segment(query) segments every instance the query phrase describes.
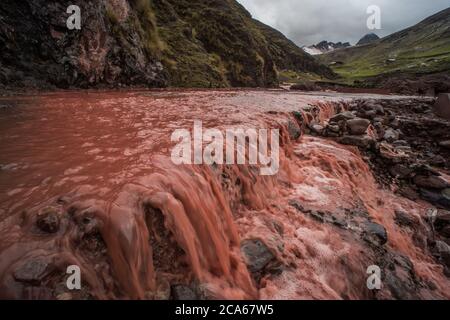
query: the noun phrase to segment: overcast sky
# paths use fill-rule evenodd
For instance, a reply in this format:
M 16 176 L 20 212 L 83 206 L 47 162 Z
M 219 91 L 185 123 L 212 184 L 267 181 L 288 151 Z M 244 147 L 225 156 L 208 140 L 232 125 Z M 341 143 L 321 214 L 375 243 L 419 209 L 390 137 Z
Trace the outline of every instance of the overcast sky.
M 370 5 L 378 5 L 381 10 L 381 30 L 375 30 L 375 33 L 382 37 L 410 26 L 437 12 L 450 6 L 449 0 L 237 0 L 250 11 L 253 17 L 277 29 L 300 46 L 315 44 L 323 40 L 349 42 L 354 44 L 364 35 L 372 31 L 368 30 L 366 21 L 369 16 L 366 11 Z

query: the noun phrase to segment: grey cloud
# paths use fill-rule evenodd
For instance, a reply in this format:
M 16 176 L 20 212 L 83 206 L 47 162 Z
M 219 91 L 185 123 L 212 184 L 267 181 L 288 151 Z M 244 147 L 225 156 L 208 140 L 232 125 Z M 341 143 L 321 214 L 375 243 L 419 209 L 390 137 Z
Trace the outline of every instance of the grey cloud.
M 355 43 L 364 35 L 372 31 L 367 28 L 366 23 L 368 16 L 366 12 L 369 5 L 378 5 L 381 10 L 382 29 L 374 32 L 382 37 L 410 26 L 439 11 L 449 7 L 449 0 L 237 0 L 250 11 L 255 18 L 277 29 L 299 45 L 311 45 L 323 40 L 335 42 L 339 41 Z

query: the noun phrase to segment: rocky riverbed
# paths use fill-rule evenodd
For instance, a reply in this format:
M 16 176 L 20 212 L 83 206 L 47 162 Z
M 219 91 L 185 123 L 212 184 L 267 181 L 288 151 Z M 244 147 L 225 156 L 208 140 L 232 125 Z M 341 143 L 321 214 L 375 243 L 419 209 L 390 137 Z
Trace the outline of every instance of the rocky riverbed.
M 450 275 L 449 235 L 450 201 L 450 176 L 448 175 L 450 166 L 450 122 L 437 116 L 433 111 L 435 100 L 424 98 L 396 100 L 370 99 L 355 100 L 348 105 L 348 109 L 343 110 L 324 122 L 318 121 L 310 123 L 306 131 L 311 135 L 327 137 L 345 145 L 357 146 L 364 158 L 368 163 L 379 184 L 388 187 L 394 192 L 413 201 L 424 200 L 431 204 L 426 216 L 419 219 L 401 210 L 395 210 L 394 222 L 412 234 L 414 241 L 421 242 L 444 267 L 444 274 Z M 386 241 L 386 230 L 381 226 L 372 225 L 371 228 L 382 242 Z M 333 219 L 329 222 L 334 223 L 337 219 Z
M 448 198 L 450 183 L 447 173 L 450 167 L 450 122 L 435 115 L 433 111 L 434 99 L 376 100 L 357 100 L 349 104 L 348 110 L 336 114 L 323 124 L 315 123 L 309 126 L 308 131 L 312 134 L 332 138 L 341 144 L 358 146 L 366 157 L 381 183 L 398 186 L 400 193 L 413 200 L 422 197 L 434 204 L 448 209 L 450 205 Z

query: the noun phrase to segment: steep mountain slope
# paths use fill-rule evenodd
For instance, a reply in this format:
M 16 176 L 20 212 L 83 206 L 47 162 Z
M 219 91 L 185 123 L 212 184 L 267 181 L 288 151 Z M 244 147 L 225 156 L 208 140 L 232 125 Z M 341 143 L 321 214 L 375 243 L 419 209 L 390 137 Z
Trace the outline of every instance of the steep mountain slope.
M 0 59 L 0 86 L 50 88 L 55 87 L 115 87 L 125 85 L 141 85 L 153 87 L 176 86 L 201 87 L 250 86 L 273 86 L 278 84 L 278 70 L 290 69 L 296 72 L 313 73 L 320 77 L 330 77 L 334 74 L 329 68 L 321 65 L 278 32 L 252 19 L 249 13 L 234 0 L 99 0 L 79 3 L 81 10 L 82 30 L 67 30 L 66 21 L 70 14 L 66 13 L 67 7 L 73 3 L 68 0 L 55 1 L 33 0 L 16 1 L 12 0 L 1 0 L 0 5 L 0 45 L 2 52 Z
M 233 0 L 152 0 L 155 10 L 161 38 L 167 45 L 165 64 L 168 68 L 171 76 L 171 84 L 178 86 L 270 86 L 278 84 L 278 70 L 291 70 L 297 72 L 309 72 L 328 77 L 334 76 L 331 70 L 317 62 L 279 32 L 253 19 L 249 13 L 240 4 Z
M 335 65 L 334 70 L 349 81 L 365 79 L 371 77 L 382 75 L 417 74 L 426 74 L 450 71 L 450 7 L 428 18 L 416 25 L 366 45 L 353 47 L 339 50 L 320 56 L 321 61 L 327 64 L 334 62 L 343 62 Z
M 269 50 L 275 62 L 276 67 L 280 70 L 287 71 L 295 71 L 299 73 L 304 73 L 304 72 L 327 78 L 333 78 L 336 76 L 331 69 L 322 64 L 318 63 L 316 59 L 307 54 L 289 39 L 288 39 L 280 32 L 256 20 L 253 20 L 265 37 L 268 45 Z
M 121 84 L 134 85 L 164 86 L 167 82 L 163 66 L 159 61 L 160 51 L 156 24 L 148 6 L 142 1 L 110 0 L 88 1 L 80 3 L 81 13 L 81 30 L 69 30 L 66 26 L 66 21 L 70 15 L 66 13 L 67 9 L 74 2 L 69 0 L 54 1 L 40 0 L 1 0 L 0 5 L 0 47 L 2 51 L 0 59 L 0 84 L 11 87 L 40 88 L 65 87 L 90 87 L 102 85 L 108 86 Z

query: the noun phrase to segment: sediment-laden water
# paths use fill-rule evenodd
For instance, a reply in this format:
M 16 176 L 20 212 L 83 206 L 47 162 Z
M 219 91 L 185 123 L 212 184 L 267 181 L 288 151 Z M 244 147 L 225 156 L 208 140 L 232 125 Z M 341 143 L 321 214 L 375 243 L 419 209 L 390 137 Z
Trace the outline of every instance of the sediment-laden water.
M 329 139 L 304 135 L 303 130 L 307 122 L 325 120 L 348 107 L 352 96 L 310 95 L 281 91 L 179 91 L 67 92 L 0 98 L 0 297 L 5 298 L 50 299 L 160 299 L 192 297 L 210 299 L 325 299 L 408 298 L 450 298 L 450 282 L 443 272 L 443 268 L 427 250 L 424 240 L 418 239 L 394 222 L 396 210 L 408 212 L 422 224 L 430 205 L 422 200 L 412 201 L 395 194 L 388 186 L 380 187 L 362 154 L 354 147 L 341 145 Z M 195 120 L 201 120 L 204 128 L 233 128 L 280 129 L 280 171 L 275 176 L 261 176 L 256 165 L 174 165 L 170 156 L 175 143 L 171 141 L 171 134 L 179 128 L 192 129 Z M 378 264 L 383 270 L 385 286 L 378 294 L 366 288 L 367 267 Z M 68 265 L 77 265 L 81 268 L 82 290 L 70 291 L 66 286 Z M 388 236 L 387 243 L 367 240 L 367 227 L 384 226 Z

